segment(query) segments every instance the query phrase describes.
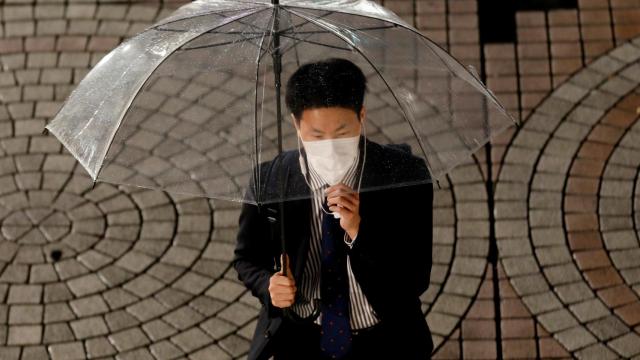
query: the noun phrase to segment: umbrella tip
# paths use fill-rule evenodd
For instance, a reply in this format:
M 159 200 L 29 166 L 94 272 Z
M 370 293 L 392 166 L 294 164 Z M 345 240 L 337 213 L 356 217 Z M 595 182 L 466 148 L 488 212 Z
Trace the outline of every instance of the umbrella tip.
M 47 135 L 49 134 L 49 130 L 45 127 L 42 131 L 42 135 Z

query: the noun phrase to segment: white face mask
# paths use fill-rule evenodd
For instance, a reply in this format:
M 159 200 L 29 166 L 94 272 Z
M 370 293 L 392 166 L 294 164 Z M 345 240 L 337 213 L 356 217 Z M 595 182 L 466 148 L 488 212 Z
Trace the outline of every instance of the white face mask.
M 310 141 L 303 141 L 298 132 L 298 137 L 302 140 L 309 164 L 327 184 L 334 185 L 342 181 L 348 170 L 354 162 L 357 156 L 359 140 L 360 136 L 344 138 Z

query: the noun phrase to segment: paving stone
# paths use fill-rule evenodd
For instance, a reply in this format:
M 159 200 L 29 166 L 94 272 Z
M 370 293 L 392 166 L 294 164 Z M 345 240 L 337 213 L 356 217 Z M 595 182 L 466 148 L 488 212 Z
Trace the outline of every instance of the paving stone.
M 45 346 L 29 346 L 23 348 L 21 359 L 26 360 L 32 360 L 47 359 L 49 358 L 47 350 Z
M 627 326 L 615 316 L 612 315 L 592 322 L 587 324 L 587 326 L 592 333 L 601 341 L 606 341 L 619 336 L 628 332 L 629 330 Z
M 243 304 L 239 303 L 234 303 L 219 313 L 219 316 L 223 319 L 227 320 L 239 326 L 243 325 L 249 321 L 255 314 L 255 310 Z
M 155 295 L 155 298 L 169 308 L 175 308 L 189 301 L 192 297 L 192 295 L 176 289 L 172 288 L 166 288 L 161 291 Z
M 201 315 L 191 308 L 187 306 L 184 306 L 170 313 L 163 317 L 163 320 L 179 330 L 183 330 L 195 325 L 203 320 L 203 316 Z M 249 313 L 244 315 L 250 315 Z
M 206 296 L 200 296 L 195 299 L 188 304 L 195 309 L 200 313 L 208 317 L 213 315 L 226 306 L 227 304 L 224 302 L 213 299 Z M 252 305 L 252 304 L 246 301 L 241 301 L 245 304 Z M 254 298 L 254 301 L 258 301 L 257 298 Z
M 598 344 L 594 344 L 578 351 L 574 354 L 580 359 L 594 359 L 592 360 L 601 359 L 616 359 L 618 358 L 616 354 L 604 345 L 599 343 Z
M 552 94 L 552 95 L 564 100 L 572 102 L 577 102 L 585 96 L 589 91 L 589 90 L 573 84 L 571 83 L 565 83 L 556 89 Z
M 166 313 L 168 309 L 155 299 L 151 298 L 148 298 L 126 308 L 133 315 L 142 322 L 147 321 L 162 314 Z
M 156 358 L 161 359 L 172 359 L 177 358 L 185 354 L 184 352 L 170 342 L 168 341 L 161 341 L 150 346 L 150 351 Z
M 51 323 L 56 322 L 67 321 L 75 319 L 75 315 L 65 301 L 60 303 L 47 304 L 45 307 L 44 323 Z
M 87 357 L 92 358 L 96 358 L 108 356 L 117 354 L 116 350 L 106 337 L 97 337 L 87 340 L 85 343 Z
M 212 339 L 203 331 L 198 328 L 193 328 L 172 337 L 171 340 L 174 343 L 183 351 L 187 353 L 190 353 L 197 349 L 202 347 L 212 342 Z
M 222 360 L 227 360 L 233 358 L 227 353 L 217 344 L 213 344 L 205 348 L 194 353 L 189 357 L 195 360 L 204 360 L 209 359 Z
M 523 297 L 524 302 L 533 314 L 540 314 L 544 312 L 549 311 L 560 308 L 561 305 L 557 298 L 550 292 L 546 292 L 544 293 L 536 294 L 528 296 Z
M 633 267 L 638 267 L 638 256 L 640 256 L 640 249 L 633 249 L 631 250 L 619 251 L 611 252 L 610 256 L 612 260 L 618 269 L 623 269 Z
M 200 325 L 214 340 L 219 340 L 224 337 L 228 335 L 237 329 L 236 326 L 226 321 L 214 317 L 207 320 Z
M 565 309 L 559 309 L 554 311 L 543 314 L 538 317 L 538 321 L 544 326 L 546 330 L 552 333 L 556 333 L 563 330 L 574 327 L 578 325 L 578 323 L 571 313 Z
M 67 323 L 55 323 L 53 324 L 45 325 L 44 330 L 43 339 L 43 343 L 48 344 L 74 341 L 75 339 L 70 327 Z
M 620 75 L 632 80 L 638 81 L 639 78 L 640 80 L 640 66 L 639 64 L 635 64 L 635 65 L 627 67 L 627 68 L 620 72 Z
M 147 297 L 155 293 L 159 290 L 165 286 L 163 283 L 146 274 L 142 274 L 131 281 L 125 284 L 124 284 L 123 288 L 128 291 L 141 298 Z
M 244 353 L 248 351 L 250 343 L 246 340 L 240 337 L 235 335 L 230 336 L 225 338 L 220 341 L 220 346 L 225 350 L 235 357 L 237 357 Z
M 43 307 L 40 305 L 15 305 L 10 307 L 9 314 L 9 324 L 37 324 L 41 322 L 43 318 Z
M 519 295 L 527 295 L 541 293 L 549 291 L 549 287 L 546 281 L 542 275 L 538 274 L 529 275 L 518 277 L 512 277 L 510 280 L 512 285 Z
M 591 299 L 580 303 L 570 306 L 570 309 L 576 316 L 581 322 L 587 322 L 609 315 L 610 312 L 599 299 Z
M 1 355 L 3 359 L 11 359 L 11 360 L 15 359 L 19 359 L 21 349 L 18 347 L 9 347 L 5 346 L 1 348 L 0 349 L 0 355 Z
M 50 356 L 54 360 L 60 360 L 64 359 L 67 360 L 84 359 L 85 355 L 82 343 L 80 342 L 72 342 L 68 343 L 51 345 L 48 348 Z
M 547 115 L 547 117 L 551 117 L 557 119 L 564 117 L 570 110 L 574 106 L 573 102 L 568 101 L 553 97 L 551 97 L 546 100 L 539 106 L 536 108 L 536 112 Z
M 125 352 L 118 354 L 118 358 L 124 360 L 155 360 L 155 359 L 151 353 L 145 348 L 140 348 L 134 350 Z
M 111 312 L 105 315 L 105 319 L 108 326 L 111 332 L 114 332 L 129 328 L 133 326 L 139 325 L 139 321 L 132 315 L 123 310 Z
M 580 326 L 561 331 L 555 335 L 556 339 L 569 351 L 574 351 L 587 346 L 596 342 L 597 340 L 586 330 Z
M 41 285 L 12 285 L 9 291 L 7 302 L 9 304 L 20 304 L 39 303 L 41 298 L 43 289 Z
M 611 341 L 609 344 L 617 353 L 627 358 L 634 356 L 640 353 L 640 336 L 635 333 L 631 332 L 627 334 Z
M 109 330 L 103 318 L 98 316 L 93 317 L 81 319 L 77 321 L 71 322 L 70 324 L 77 339 L 84 339 L 100 335 L 105 335 L 109 333 Z
M 566 247 L 549 247 L 545 248 L 540 248 L 536 250 L 537 259 L 541 266 L 546 267 L 546 266 L 563 264 L 571 262 L 571 256 L 568 251 Z
M 245 287 L 234 282 L 224 280 L 220 280 L 215 283 L 206 293 L 207 296 L 227 302 L 231 302 L 238 298 L 246 289 Z
M 160 319 L 157 319 L 150 322 L 145 323 L 142 327 L 145 332 L 151 341 L 156 342 L 163 339 L 176 334 L 178 330 L 177 330 L 166 322 Z
M 498 242 L 498 246 L 500 254 L 505 257 L 517 257 L 525 255 L 531 255 L 532 251 L 530 245 L 529 238 L 517 238 L 515 239 L 505 239 Z
M 8 332 L 7 343 L 9 345 L 20 345 L 39 344 L 42 339 L 42 325 L 16 325 L 10 327 Z
M 155 260 L 147 255 L 140 252 L 128 252 L 127 254 L 116 262 L 116 265 L 121 267 L 131 272 L 137 273 L 143 270 Z
M 531 229 L 531 235 L 533 242 L 534 246 L 544 246 L 557 245 L 564 244 L 566 236 L 564 232 L 561 227 L 556 227 L 552 228 L 537 228 Z
M 506 272 L 508 276 L 516 276 L 520 275 L 538 273 L 538 266 L 535 260 L 532 256 L 521 256 L 517 257 L 502 259 L 502 263 Z
M 253 338 L 253 336 L 256 330 L 258 320 L 256 319 L 245 326 L 237 332 L 238 335 L 251 342 Z
M 131 349 L 149 344 L 149 340 L 145 335 L 140 328 L 133 328 L 128 330 L 122 331 L 114 334 L 108 335 L 111 342 L 116 348 L 119 351 L 123 352 Z
M 596 60 L 591 63 L 588 68 L 595 70 L 603 74 L 610 74 L 615 72 L 621 69 L 625 64 L 625 63 L 617 59 L 610 56 L 602 56 Z
M 626 79 L 623 77 L 616 76 L 607 80 L 607 82 L 601 85 L 600 89 L 612 94 L 620 96 L 624 96 L 631 91 L 637 86 L 637 83 Z
M 543 271 L 548 280 L 551 285 L 555 286 L 568 283 L 572 283 L 583 280 L 580 274 L 573 263 L 569 264 L 559 265 L 557 266 L 545 267 Z
M 106 286 L 99 278 L 96 274 L 89 274 L 79 278 L 70 280 L 67 283 L 70 289 L 75 295 L 79 297 L 84 296 L 95 293 L 101 291 L 106 290 Z

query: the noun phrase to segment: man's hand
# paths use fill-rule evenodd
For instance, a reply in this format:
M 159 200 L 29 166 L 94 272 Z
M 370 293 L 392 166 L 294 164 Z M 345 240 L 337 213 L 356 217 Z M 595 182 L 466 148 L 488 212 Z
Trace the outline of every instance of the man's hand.
M 291 269 L 288 255 L 286 263 L 287 267 L 287 276 L 284 276 L 282 269 L 277 273 L 273 274 L 270 279 L 269 289 L 272 304 L 279 308 L 285 308 L 290 306 L 294 303 L 296 291 L 297 290 Z M 281 254 L 281 264 L 284 264 L 283 259 Z
M 359 194 L 345 184 L 341 183 L 330 187 L 325 192 L 328 202 L 329 210 L 340 213 L 340 224 L 351 239 L 354 239 L 358 232 L 361 219 L 359 212 Z

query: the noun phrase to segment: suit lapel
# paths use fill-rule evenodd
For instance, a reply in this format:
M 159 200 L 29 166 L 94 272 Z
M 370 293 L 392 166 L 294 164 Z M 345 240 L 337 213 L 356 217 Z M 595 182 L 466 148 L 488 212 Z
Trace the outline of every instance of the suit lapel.
M 298 198 L 304 193 L 308 198 L 287 201 L 288 206 L 285 210 L 286 228 L 291 231 L 286 232 L 287 238 L 287 251 L 292 262 L 291 266 L 295 279 L 300 279 L 306 262 L 309 247 L 311 214 L 311 192 L 302 175 L 299 163 L 297 160 L 298 153 L 296 151 L 293 157 L 297 161 L 287 161 L 289 172 L 288 177 L 287 192 L 291 197 Z

